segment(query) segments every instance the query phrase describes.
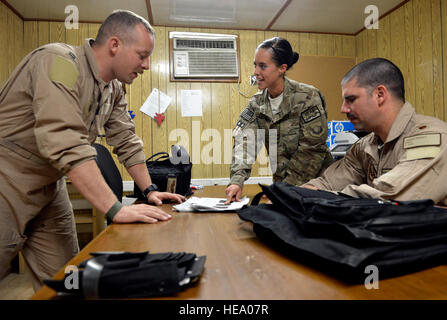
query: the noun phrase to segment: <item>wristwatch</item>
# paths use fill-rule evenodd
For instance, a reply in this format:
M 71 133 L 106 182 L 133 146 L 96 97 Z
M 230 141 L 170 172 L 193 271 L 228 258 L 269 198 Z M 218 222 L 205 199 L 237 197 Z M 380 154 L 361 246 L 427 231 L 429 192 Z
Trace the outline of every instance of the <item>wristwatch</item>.
M 151 184 L 150 186 L 146 188 L 143 192 L 144 197 L 147 198 L 148 194 L 153 191 L 157 191 L 159 190 L 157 185 L 155 184 Z

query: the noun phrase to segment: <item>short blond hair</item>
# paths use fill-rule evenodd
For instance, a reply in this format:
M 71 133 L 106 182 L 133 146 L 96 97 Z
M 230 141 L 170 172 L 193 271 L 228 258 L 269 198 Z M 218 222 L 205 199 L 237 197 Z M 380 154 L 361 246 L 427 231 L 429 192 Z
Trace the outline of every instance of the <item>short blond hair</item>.
M 133 32 L 136 26 L 139 24 L 143 25 L 148 32 L 155 38 L 155 31 L 148 21 L 142 17 L 130 11 L 126 10 L 114 10 L 105 20 L 101 25 L 95 40 L 95 45 L 101 45 L 105 43 L 108 38 L 115 36 L 119 38 L 123 43 L 128 44 L 134 42 Z

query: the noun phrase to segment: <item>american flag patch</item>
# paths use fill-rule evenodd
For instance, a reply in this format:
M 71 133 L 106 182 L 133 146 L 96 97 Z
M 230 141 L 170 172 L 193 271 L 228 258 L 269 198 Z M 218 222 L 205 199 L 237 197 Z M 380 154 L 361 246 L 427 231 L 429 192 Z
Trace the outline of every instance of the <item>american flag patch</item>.
M 246 121 L 251 121 L 254 116 L 254 112 L 250 109 L 248 107 L 244 109 L 240 116 L 240 117 Z

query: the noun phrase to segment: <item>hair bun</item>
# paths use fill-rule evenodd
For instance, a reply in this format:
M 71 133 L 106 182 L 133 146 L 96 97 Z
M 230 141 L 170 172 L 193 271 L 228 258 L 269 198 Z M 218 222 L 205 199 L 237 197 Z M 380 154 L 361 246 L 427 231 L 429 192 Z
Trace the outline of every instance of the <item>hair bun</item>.
M 291 66 L 295 64 L 299 59 L 299 53 L 295 52 L 293 52 L 293 54 L 291 62 Z

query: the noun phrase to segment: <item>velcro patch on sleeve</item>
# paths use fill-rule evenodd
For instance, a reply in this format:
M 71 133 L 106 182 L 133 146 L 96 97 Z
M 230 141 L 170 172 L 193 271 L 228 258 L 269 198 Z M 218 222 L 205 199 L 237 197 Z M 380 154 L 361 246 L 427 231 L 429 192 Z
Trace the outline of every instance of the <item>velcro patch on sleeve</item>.
M 406 152 L 406 156 L 407 160 L 415 160 L 429 158 L 435 158 L 439 154 L 441 150 L 441 146 L 419 146 L 421 147 L 416 147 L 407 149 Z
M 79 75 L 79 72 L 75 65 L 69 60 L 59 56 L 56 56 L 52 63 L 50 70 L 49 75 L 50 80 L 56 82 L 60 83 L 70 89 L 74 89 L 77 80 Z
M 306 123 L 310 122 L 320 117 L 321 115 L 321 114 L 317 106 L 313 106 L 302 112 L 301 117 L 305 124 Z
M 440 146 L 441 142 L 441 134 L 439 133 L 435 133 L 433 134 L 425 134 L 417 135 L 405 138 L 404 139 L 404 149 L 409 149 L 417 147 L 430 146 Z

